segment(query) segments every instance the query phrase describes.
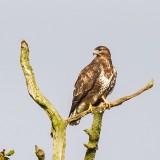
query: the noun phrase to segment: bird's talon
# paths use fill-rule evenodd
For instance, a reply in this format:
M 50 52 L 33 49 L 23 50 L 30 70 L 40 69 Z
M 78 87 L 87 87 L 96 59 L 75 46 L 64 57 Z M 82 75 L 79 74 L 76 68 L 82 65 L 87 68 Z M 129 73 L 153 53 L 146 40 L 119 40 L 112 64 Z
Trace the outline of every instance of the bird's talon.
M 104 100 L 105 104 L 106 105 L 108 110 L 112 109 L 111 108 L 110 102 L 107 101 L 103 95 L 102 98 Z M 104 109 L 105 111 L 105 106 Z
M 89 109 L 92 113 L 93 111 L 92 104 L 90 102 L 89 107 L 88 111 Z

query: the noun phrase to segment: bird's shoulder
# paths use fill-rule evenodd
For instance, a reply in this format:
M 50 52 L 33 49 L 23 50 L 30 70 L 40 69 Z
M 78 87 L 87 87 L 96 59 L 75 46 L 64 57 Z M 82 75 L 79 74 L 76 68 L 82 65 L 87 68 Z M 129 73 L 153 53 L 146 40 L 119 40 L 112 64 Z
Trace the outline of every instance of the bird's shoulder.
M 101 66 L 100 64 L 95 61 L 93 61 L 88 65 L 81 71 L 75 84 L 74 96 L 76 96 L 82 94 L 84 93 L 82 92 L 86 92 L 90 90 L 94 85 L 94 84 L 96 81 L 101 72 L 102 67 Z
M 100 64 L 94 61 L 93 61 L 85 67 L 80 73 L 75 84 L 76 87 L 77 83 L 82 83 L 82 80 L 85 84 L 85 82 L 89 82 L 89 81 L 93 80 L 93 78 L 97 77 L 100 73 L 102 68 Z

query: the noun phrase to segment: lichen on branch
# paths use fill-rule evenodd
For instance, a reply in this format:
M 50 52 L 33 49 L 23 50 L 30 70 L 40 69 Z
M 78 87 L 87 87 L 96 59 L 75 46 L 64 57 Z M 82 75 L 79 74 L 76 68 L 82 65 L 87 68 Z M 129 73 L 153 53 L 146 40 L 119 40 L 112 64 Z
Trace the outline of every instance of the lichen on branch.
M 84 160 L 94 160 L 95 155 L 98 148 L 98 144 L 100 136 L 101 129 L 102 123 L 103 113 L 105 112 L 96 112 L 93 117 L 93 120 L 92 125 L 90 129 L 87 129 L 83 130 L 87 133 L 85 134 L 88 134 L 89 138 L 88 144 L 84 144 L 84 145 L 87 149 L 86 154 Z
M 24 74 L 25 80 L 26 78 L 26 83 L 28 91 L 29 94 L 36 103 L 40 105 L 42 109 L 46 112 L 51 122 L 51 126 L 53 142 L 53 153 L 52 160 L 64 160 L 65 155 L 66 139 L 66 129 L 67 125 L 66 123 L 61 117 L 58 112 L 54 107 L 49 101 L 48 99 L 43 96 L 38 87 L 36 83 L 34 75 L 33 70 L 29 62 L 29 49 L 28 44 L 24 41 L 22 41 L 21 44 L 21 48 L 20 63 Z
M 38 87 L 36 83 L 32 67 L 29 62 L 29 51 L 28 44 L 24 41 L 22 41 L 21 44 L 21 49 L 20 62 L 26 81 L 26 83 L 29 95 L 33 98 L 32 99 L 42 107 L 48 115 L 51 120 L 54 119 L 53 123 L 56 125 L 56 122 L 62 120 L 62 119 L 55 108 L 53 106 L 49 101 L 48 99 L 43 96 Z

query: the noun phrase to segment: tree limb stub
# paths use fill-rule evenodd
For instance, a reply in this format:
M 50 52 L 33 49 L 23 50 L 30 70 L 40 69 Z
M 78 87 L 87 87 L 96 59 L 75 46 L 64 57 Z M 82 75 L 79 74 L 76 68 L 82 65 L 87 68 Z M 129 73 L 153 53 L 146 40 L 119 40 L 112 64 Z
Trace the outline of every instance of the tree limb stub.
M 35 153 L 38 158 L 38 160 L 44 160 L 45 158 L 45 152 L 36 145 L 35 146 Z
M 110 103 L 110 108 L 120 105 L 126 101 L 127 101 L 141 94 L 145 91 L 148 90 L 153 87 L 154 83 L 154 82 L 153 78 L 148 84 L 136 92 L 130 95 L 126 96 L 123 97 L 115 101 L 111 102 Z M 90 113 L 101 112 L 107 109 L 109 109 L 109 105 L 105 104 L 106 103 L 101 103 L 98 107 L 94 107 L 93 105 L 92 109 L 89 109 L 73 117 L 71 117 L 67 119 L 66 120 L 67 123 L 69 123 L 83 117 L 88 114 Z

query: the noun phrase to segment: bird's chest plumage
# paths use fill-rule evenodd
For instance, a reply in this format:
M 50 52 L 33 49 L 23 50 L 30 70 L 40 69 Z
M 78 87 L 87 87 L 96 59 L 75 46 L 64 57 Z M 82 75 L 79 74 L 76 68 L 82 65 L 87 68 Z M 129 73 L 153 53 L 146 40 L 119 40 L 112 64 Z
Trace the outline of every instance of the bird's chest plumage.
M 96 87 L 99 87 L 98 96 L 102 96 L 105 91 L 109 88 L 112 77 L 112 75 L 109 77 L 108 77 L 105 75 L 104 71 L 102 71 L 99 77 L 98 82 L 99 86 Z

